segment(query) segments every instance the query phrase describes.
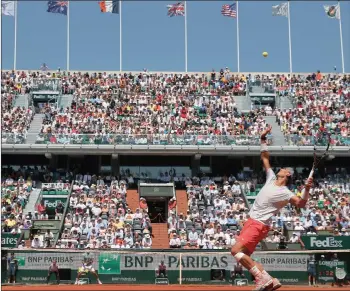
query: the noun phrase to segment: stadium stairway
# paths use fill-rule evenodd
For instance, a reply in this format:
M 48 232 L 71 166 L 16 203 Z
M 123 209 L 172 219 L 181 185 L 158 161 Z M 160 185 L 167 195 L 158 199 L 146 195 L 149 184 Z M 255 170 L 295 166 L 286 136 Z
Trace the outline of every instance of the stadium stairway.
M 287 109 L 291 109 L 295 107 L 292 103 L 290 97 L 286 96 L 280 96 L 279 99 L 280 97 L 280 101 L 279 108 L 282 110 Z
M 39 133 L 42 127 L 42 123 L 44 116 L 44 114 L 35 114 L 35 115 L 28 131 L 26 141 L 27 144 L 35 144 L 36 140 L 37 140 L 37 136 Z
M 129 207 L 133 213 L 136 211 L 136 208 L 139 208 L 139 195 L 137 190 L 132 190 L 128 189 L 127 194 L 126 201 Z
M 23 107 L 28 108 L 28 96 L 26 95 L 18 95 L 16 98 L 15 102 L 15 106 L 18 107 Z
M 234 101 L 235 99 L 236 106 L 239 112 L 249 112 L 251 109 L 251 100 L 249 94 L 248 94 L 244 96 L 234 96 Z
M 30 194 L 29 199 L 23 211 L 24 216 L 26 216 L 30 211 L 33 215 L 34 213 L 36 204 L 41 191 L 41 189 L 35 188 L 37 189 L 33 189 L 32 193 Z
M 73 99 L 73 95 L 64 95 L 60 96 L 59 106 L 63 108 L 66 108 L 71 106 Z
M 266 122 L 272 126 L 273 141 L 273 145 L 283 146 L 286 145 L 285 137 L 284 136 L 282 132 L 280 127 L 276 121 L 276 117 L 274 116 L 265 116 L 264 118 Z
M 186 215 L 188 208 L 188 200 L 186 190 L 176 190 L 177 208 L 177 212 L 178 214 L 182 213 L 185 215 Z
M 169 248 L 169 244 L 168 229 L 167 223 L 152 223 L 152 236 L 153 234 L 152 241 L 152 249 L 167 249 Z

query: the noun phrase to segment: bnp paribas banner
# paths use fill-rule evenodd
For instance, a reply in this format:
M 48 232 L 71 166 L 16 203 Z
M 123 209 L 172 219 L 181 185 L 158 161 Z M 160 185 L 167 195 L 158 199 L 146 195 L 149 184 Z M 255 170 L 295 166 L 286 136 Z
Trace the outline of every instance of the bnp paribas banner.
M 94 256 L 94 267 L 98 270 L 100 274 L 120 274 L 124 271 L 136 271 L 153 270 L 157 269 L 161 261 L 164 261 L 169 271 L 174 270 L 180 270 L 180 264 L 183 271 L 221 269 L 232 270 L 235 263 L 234 259 L 230 253 L 217 252 L 203 253 L 179 253 L 133 252 L 126 253 L 109 251 L 111 252 L 91 252 L 90 254 Z M 70 251 L 60 252 L 59 250 L 56 252 L 16 252 L 15 255 L 19 261 L 19 265 L 20 269 L 33 270 L 40 270 L 47 269 L 52 261 L 56 260 L 60 268 L 78 269 L 82 263 L 84 252 L 68 252 Z M 301 254 L 260 254 L 252 257 L 263 264 L 267 271 L 286 271 L 307 272 L 307 255 Z
M 320 235 L 318 236 L 302 236 L 301 238 L 304 244 L 306 249 L 311 250 L 321 250 L 340 249 L 345 249 L 349 250 L 350 248 L 350 236 L 330 236 Z

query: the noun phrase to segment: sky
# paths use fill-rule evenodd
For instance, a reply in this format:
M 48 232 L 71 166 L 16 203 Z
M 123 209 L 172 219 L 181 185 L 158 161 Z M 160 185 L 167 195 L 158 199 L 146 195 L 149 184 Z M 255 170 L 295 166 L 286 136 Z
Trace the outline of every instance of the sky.
M 122 3 L 122 71 L 140 71 L 145 68 L 151 71 L 162 71 L 185 72 L 185 22 L 183 16 L 167 17 L 167 5 L 177 1 L 133 1 L 129 0 Z M 280 3 L 275 1 L 239 1 L 239 21 L 240 72 L 289 72 L 289 62 L 288 21 L 286 17 L 273 17 L 271 7 Z M 319 70 L 326 72 L 342 71 L 339 21 L 326 16 L 322 5 L 337 4 L 333 1 L 290 1 L 290 11 L 292 56 L 293 72 L 312 72 Z M 70 1 L 70 63 L 70 70 L 95 71 L 120 71 L 120 40 L 119 14 L 101 13 L 97 1 Z M 221 16 L 221 5 L 234 3 L 230 1 L 199 1 L 191 0 L 187 2 L 188 72 L 219 70 L 228 66 L 232 72 L 237 72 L 237 19 Z M 47 1 L 33 1 L 23 0 L 18 2 L 17 41 L 17 69 L 39 69 L 42 63 L 46 63 L 50 69 L 55 70 L 59 67 L 65 71 L 67 64 L 67 16 L 47 12 Z M 12 69 L 14 65 L 14 17 L 2 16 L 1 23 L 1 69 Z M 341 1 L 341 12 L 345 71 L 350 73 L 350 1 Z M 266 59 L 262 55 L 265 50 L 269 54 Z

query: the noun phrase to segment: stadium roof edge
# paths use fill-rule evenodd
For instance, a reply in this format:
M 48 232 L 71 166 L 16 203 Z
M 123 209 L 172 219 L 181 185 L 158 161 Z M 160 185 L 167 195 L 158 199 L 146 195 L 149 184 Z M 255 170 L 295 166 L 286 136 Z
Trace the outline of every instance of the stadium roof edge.
M 2 154 L 46 154 L 69 155 L 73 154 L 88 155 L 110 155 L 114 154 L 137 155 L 162 155 L 185 156 L 190 156 L 198 154 L 216 156 L 260 156 L 260 146 L 220 146 L 174 145 L 97 145 L 93 144 L 89 145 L 72 144 L 4 144 L 1 146 Z M 270 151 L 272 155 L 279 156 L 313 156 L 314 151 L 313 147 L 283 146 L 270 146 Z M 331 154 L 337 157 L 350 157 L 350 146 L 332 147 Z
M 144 71 L 140 70 L 141 71 L 117 71 L 95 70 L 70 70 L 68 71 L 62 70 L 61 73 L 69 72 L 70 73 L 90 73 L 88 74 L 95 73 L 99 73 L 116 74 L 125 73 L 129 74 L 130 73 L 134 74 L 145 73 Z M 275 75 L 290 75 L 290 72 L 237 72 L 231 71 L 230 74 L 249 75 L 247 74 L 262 75 L 272 76 Z M 186 72 L 166 71 L 147 71 L 146 73 L 151 74 L 187 74 L 191 75 L 196 74 L 210 74 L 211 71 L 206 72 L 200 71 L 202 72 Z M 292 75 L 296 75 L 307 76 L 316 72 L 293 72 Z M 21 69 L 17 69 L 16 72 L 39 72 L 41 69 L 27 70 Z M 349 75 L 345 74 L 330 72 L 322 72 L 323 75 Z M 56 70 L 49 70 L 44 72 L 57 73 L 58 71 Z M 13 70 L 6 70 L 2 69 L 1 72 L 8 72 Z M 217 73 L 221 70 L 216 70 Z

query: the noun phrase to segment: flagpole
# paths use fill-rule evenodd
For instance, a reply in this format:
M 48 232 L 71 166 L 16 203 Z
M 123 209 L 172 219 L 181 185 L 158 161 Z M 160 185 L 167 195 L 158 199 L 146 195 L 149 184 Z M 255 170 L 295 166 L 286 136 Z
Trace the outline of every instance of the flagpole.
M 17 1 L 14 1 L 15 5 L 15 26 L 14 30 L 15 28 L 14 41 L 14 70 L 16 70 L 17 54 Z
M 188 70 L 188 63 L 187 56 L 188 58 L 187 53 L 187 2 L 186 0 L 184 1 L 185 15 L 185 71 L 187 74 Z
M 67 63 L 66 67 L 68 72 L 70 68 L 69 69 L 70 57 L 69 53 L 70 43 L 70 1 L 67 1 Z
M 289 55 L 290 65 L 289 63 L 290 68 L 290 72 L 291 74 L 293 70 L 292 69 L 292 50 L 291 37 L 291 33 L 290 16 L 290 1 L 288 0 L 288 26 L 289 42 Z
M 344 56 L 343 47 L 342 29 L 341 18 L 341 14 L 340 1 L 338 1 L 339 13 L 339 22 L 340 38 L 341 53 L 342 63 L 342 73 L 345 74 Z
M 120 59 L 120 73 L 122 70 L 122 1 L 120 0 L 119 3 L 120 7 L 119 5 L 119 12 L 120 16 L 119 14 L 120 22 L 120 57 L 119 55 Z
M 236 30 L 237 44 L 237 68 L 238 74 L 240 71 L 240 51 L 239 34 L 239 11 L 238 11 L 239 9 L 238 4 L 239 6 L 238 0 L 236 2 L 236 4 L 237 26 L 236 25 L 237 32 Z

